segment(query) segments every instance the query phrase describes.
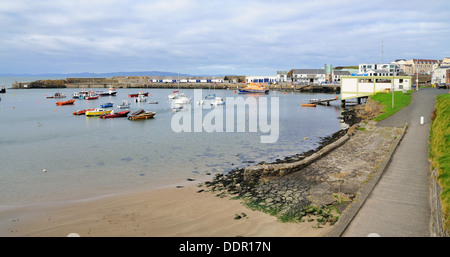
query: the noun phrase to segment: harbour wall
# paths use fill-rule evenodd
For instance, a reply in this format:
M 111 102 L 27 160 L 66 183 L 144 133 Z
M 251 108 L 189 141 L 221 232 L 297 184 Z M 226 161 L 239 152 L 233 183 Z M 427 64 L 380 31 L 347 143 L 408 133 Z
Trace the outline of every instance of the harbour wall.
M 116 77 L 112 78 L 68 78 L 64 80 L 41 80 L 29 82 L 16 82 L 11 85 L 13 89 L 46 88 L 107 88 L 111 87 L 118 88 L 150 88 L 193 89 L 222 89 L 237 90 L 246 86 L 246 83 L 238 83 L 226 81 L 222 82 L 208 82 L 210 83 L 198 82 L 193 83 L 189 82 L 172 83 L 156 82 L 148 82 L 148 80 L 137 79 L 119 78 Z M 340 91 L 340 85 L 314 85 L 294 84 L 290 82 L 280 82 L 276 84 L 265 84 L 270 90 L 289 91 L 316 92 L 325 92 L 336 93 Z

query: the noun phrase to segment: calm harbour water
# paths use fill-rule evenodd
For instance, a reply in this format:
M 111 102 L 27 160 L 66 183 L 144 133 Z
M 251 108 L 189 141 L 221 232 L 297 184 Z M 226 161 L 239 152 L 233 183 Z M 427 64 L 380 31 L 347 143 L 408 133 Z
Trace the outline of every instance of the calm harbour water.
M 207 132 L 174 132 L 171 123 L 175 115 L 172 111 L 172 102 L 168 97 L 172 89 L 141 89 L 150 93 L 149 99 L 159 104 L 135 103 L 127 95 L 131 93 L 137 93 L 140 89 L 118 89 L 117 96 L 101 97 L 97 100 L 76 100 L 74 105 L 56 106 L 57 101 L 71 99 L 72 93 L 81 89 L 34 89 L 12 90 L 6 81 L 7 93 L 0 95 L 0 210 L 23 205 L 36 205 L 89 199 L 136 190 L 172 186 L 185 183 L 188 178 L 193 178 L 197 181 L 213 178 L 213 174 L 226 172 L 234 168 L 249 165 L 248 161 L 255 162 L 265 161 L 269 162 L 316 148 L 319 144 L 321 138 L 328 136 L 341 129 L 344 125 L 339 122 L 340 110 L 339 101 L 333 102 L 331 106 L 318 106 L 314 108 L 301 107 L 300 103 L 310 98 L 330 98 L 336 95 L 324 94 L 304 94 L 288 92 L 273 91 L 269 94 L 255 97 L 279 98 L 279 137 L 276 143 L 264 144 L 260 142 L 260 136 L 268 134 L 260 132 Z M 132 112 L 140 108 L 157 112 L 154 119 L 139 121 L 131 121 L 125 118 L 103 119 L 96 117 L 74 116 L 73 112 L 81 109 L 98 107 L 102 104 L 111 101 L 116 105 L 121 103 L 124 98 L 130 100 Z M 215 90 L 216 95 L 223 97 L 254 97 L 235 93 L 231 90 Z M 65 93 L 68 98 L 60 99 L 47 99 L 45 95 L 52 95 L 57 91 Z M 182 90 L 189 97 L 194 97 L 194 90 Z M 214 91 L 202 90 L 203 97 Z M 213 110 L 203 109 L 203 117 Z M 192 114 L 196 104 L 193 99 L 191 104 Z

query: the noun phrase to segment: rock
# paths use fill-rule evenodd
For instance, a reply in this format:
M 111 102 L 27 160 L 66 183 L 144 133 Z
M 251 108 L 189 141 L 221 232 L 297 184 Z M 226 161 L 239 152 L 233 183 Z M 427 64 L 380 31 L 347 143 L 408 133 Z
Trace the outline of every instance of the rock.
M 328 182 L 322 182 L 322 183 L 312 189 L 309 196 L 308 195 L 307 199 L 312 202 L 313 205 L 320 206 L 332 204 L 335 200 L 332 195 L 333 193 L 332 189 Z

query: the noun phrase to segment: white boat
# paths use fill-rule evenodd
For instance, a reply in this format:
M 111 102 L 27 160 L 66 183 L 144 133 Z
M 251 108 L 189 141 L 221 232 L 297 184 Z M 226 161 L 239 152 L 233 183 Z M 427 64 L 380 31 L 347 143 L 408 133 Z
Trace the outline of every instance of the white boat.
M 147 100 L 147 96 L 146 98 L 143 94 L 139 94 L 137 98 L 134 99 L 135 102 L 145 102 Z
M 225 100 L 224 99 L 220 97 L 216 97 L 215 99 L 211 101 L 211 105 L 216 106 L 220 105 L 224 105 L 225 104 Z
M 175 104 L 189 104 L 191 102 L 191 98 L 188 97 L 183 94 L 180 94 L 174 101 Z
M 130 108 L 130 104 L 127 100 L 123 100 L 122 103 L 122 104 L 115 106 L 119 109 L 123 109 Z

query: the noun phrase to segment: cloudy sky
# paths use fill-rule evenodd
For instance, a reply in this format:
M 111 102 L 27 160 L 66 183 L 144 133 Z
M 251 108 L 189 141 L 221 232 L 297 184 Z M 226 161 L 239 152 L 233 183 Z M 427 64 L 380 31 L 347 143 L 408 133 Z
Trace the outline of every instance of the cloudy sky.
M 279 70 L 289 70 L 293 68 L 321 68 L 326 64 L 337 66 L 365 63 L 389 62 L 398 59 L 422 58 L 427 59 L 440 59 L 450 56 L 450 0 L 369 1 L 349 0 L 330 1 L 320 0 L 307 1 L 299 0 L 288 1 L 264 0 L 253 1 L 241 0 L 157 0 L 153 1 L 97 0 L 38 0 L 0 0 L 0 73 L 50 73 L 140 71 L 166 71 L 186 73 L 196 75 L 230 74 L 245 75 L 273 75 Z

